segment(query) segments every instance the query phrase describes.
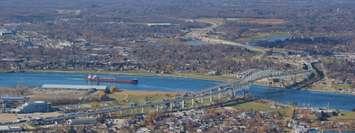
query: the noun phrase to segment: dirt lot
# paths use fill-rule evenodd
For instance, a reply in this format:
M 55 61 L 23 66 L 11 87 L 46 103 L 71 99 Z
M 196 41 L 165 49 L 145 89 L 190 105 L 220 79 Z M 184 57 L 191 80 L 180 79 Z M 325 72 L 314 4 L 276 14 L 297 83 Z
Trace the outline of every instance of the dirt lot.
M 18 120 L 27 120 L 35 118 L 40 118 L 53 117 L 57 116 L 62 115 L 62 113 L 56 112 L 53 112 L 49 113 L 41 113 L 25 114 L 16 114 L 4 113 L 0 113 L 0 123 L 13 122 L 17 121 Z
M 163 99 L 169 99 L 173 98 L 178 95 L 178 93 L 164 92 L 146 91 L 121 91 L 123 92 L 119 92 L 112 94 L 111 93 L 111 97 L 115 99 L 118 103 L 125 104 L 132 102 L 139 103 L 143 103 L 147 100 L 151 101 L 152 102 L 160 101 Z
M 0 88 L 0 96 L 25 96 L 30 98 L 30 101 L 47 101 L 53 104 L 54 105 L 73 104 L 81 102 L 83 102 L 82 99 L 85 98 L 85 102 L 91 101 L 95 101 L 99 100 L 99 96 L 95 93 L 90 93 L 89 91 L 85 90 L 79 90 L 59 89 L 29 89 L 23 88 L 19 89 L 11 88 Z
M 17 118 L 16 114 L 8 114 L 0 113 L 0 123 L 11 122 L 12 122 L 17 120 Z
M 77 90 L 59 89 L 36 89 L 32 91 L 29 96 L 31 100 L 36 101 L 48 101 L 52 103 L 54 105 L 73 104 L 79 103 L 82 102 L 95 101 L 99 100 L 99 95 L 96 93 L 89 93 L 88 91 L 84 90 Z M 85 96 L 86 100 L 87 101 L 82 101 L 82 100 Z

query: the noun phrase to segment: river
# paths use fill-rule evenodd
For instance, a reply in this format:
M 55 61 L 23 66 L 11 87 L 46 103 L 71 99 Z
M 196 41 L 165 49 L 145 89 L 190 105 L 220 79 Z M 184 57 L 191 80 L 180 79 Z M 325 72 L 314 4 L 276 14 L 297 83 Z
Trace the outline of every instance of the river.
M 115 78 L 125 80 L 131 80 L 136 79 L 140 82 L 137 84 L 99 84 L 102 85 L 113 85 L 123 89 L 132 90 L 141 90 L 164 91 L 196 91 L 202 88 L 206 88 L 218 85 L 221 82 L 205 80 L 200 80 L 188 78 L 184 78 L 163 76 L 149 76 L 118 74 L 96 74 L 100 77 Z M 50 72 L 27 72 L 23 73 L 0 73 L 0 87 L 12 87 L 21 86 L 39 87 L 44 84 L 63 84 L 78 85 L 82 85 L 93 84 L 86 81 L 87 74 L 83 73 L 72 73 Z
M 317 92 L 305 90 L 298 90 L 274 88 L 258 86 L 252 86 L 249 91 L 255 96 L 274 101 L 286 104 L 296 104 L 299 106 L 328 107 L 335 109 L 345 110 L 349 111 L 355 108 L 355 96 L 351 95 L 322 92 Z M 162 76 L 154 76 L 128 75 L 122 74 L 118 75 L 108 74 L 100 74 L 97 76 L 112 77 L 120 79 L 138 79 L 139 81 L 138 85 L 130 84 L 112 84 L 121 88 L 129 90 L 161 91 L 176 91 L 178 92 L 195 91 L 215 86 L 222 82 L 207 80 Z M 69 73 L 47 72 L 26 72 L 24 73 L 0 73 L 0 87 L 15 87 L 18 85 L 38 87 L 44 84 L 68 84 L 81 85 L 90 84 L 85 80 L 86 74 L 82 73 Z

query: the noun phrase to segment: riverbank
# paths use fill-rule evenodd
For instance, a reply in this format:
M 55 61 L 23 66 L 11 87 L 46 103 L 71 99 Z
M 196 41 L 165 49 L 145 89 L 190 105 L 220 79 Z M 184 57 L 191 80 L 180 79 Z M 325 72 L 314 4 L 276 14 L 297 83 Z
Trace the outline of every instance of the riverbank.
M 31 98 L 37 98 L 32 100 L 43 100 L 53 102 L 57 104 L 54 104 L 59 106 L 64 105 L 74 105 L 79 104 L 84 106 L 81 107 L 88 107 L 82 109 L 93 109 L 102 107 L 119 106 L 123 107 L 130 106 L 138 104 L 143 104 L 151 102 L 158 102 L 164 99 L 172 99 L 177 96 L 181 96 L 181 93 L 169 92 L 154 91 L 138 90 L 130 91 L 132 90 L 121 90 L 113 92 L 107 96 L 113 99 L 111 101 L 100 101 L 103 91 L 99 91 L 95 93 L 84 90 L 78 90 L 56 89 L 25 89 L 24 96 L 28 96 Z M 291 118 L 293 108 L 298 108 L 298 106 L 290 106 L 293 104 L 285 103 L 280 103 L 270 100 L 259 100 L 232 106 L 231 107 L 245 111 L 252 111 L 273 112 L 277 112 L 288 118 Z M 271 97 L 294 97 L 293 92 L 298 90 L 295 90 L 290 93 L 284 94 L 285 93 L 280 93 L 281 96 L 275 95 L 278 91 L 269 91 L 275 89 L 270 89 L 266 92 L 272 92 Z M 354 114 L 347 110 L 348 111 L 340 110 L 346 114 L 342 117 L 336 118 L 334 119 L 346 120 L 354 118 Z M 311 96 L 312 98 L 317 99 L 317 96 Z M 264 95 L 268 93 L 258 93 L 261 95 Z M 251 92 L 256 89 L 251 88 Z M 339 100 L 339 98 L 335 98 L 334 100 Z M 301 110 L 303 106 L 299 106 Z M 299 95 L 304 96 L 304 93 Z M 350 103 L 348 102 L 341 102 L 344 103 Z M 2 91 L 0 94 L 4 94 Z M 348 99 L 347 97 L 342 99 Z M 66 101 L 68 103 L 62 103 Z M 10 90 L 12 88 L 7 88 Z M 322 99 L 318 99 L 322 101 Z M 314 107 L 317 108 L 318 106 Z
M 28 97 L 30 101 L 48 101 L 55 105 L 60 105 L 84 103 L 100 102 L 104 95 L 103 91 L 92 92 L 88 90 L 59 89 L 27 89 L 23 88 L 19 89 L 11 88 L 0 88 L 0 96 L 21 96 Z M 107 95 L 111 98 L 117 103 L 123 104 L 134 103 L 144 103 L 146 100 L 151 101 L 160 101 L 164 99 L 170 99 L 181 94 L 176 92 L 155 91 L 135 90 L 118 90 L 120 91 L 113 92 Z
M 308 88 L 302 88 L 298 90 L 306 90 L 311 92 L 324 93 L 342 94 L 346 95 L 350 95 L 355 96 L 355 93 L 348 93 L 340 92 L 335 90 L 329 89 L 320 89 L 319 86 L 312 86 Z M 260 83 L 254 83 L 253 85 L 264 87 L 270 87 L 270 86 Z M 278 87 L 274 87 L 272 86 L 273 89 L 286 89 L 288 88 Z
M 132 103 L 143 104 L 147 102 L 159 102 L 163 100 L 164 99 L 172 99 L 181 94 L 175 92 L 171 92 L 153 91 L 135 91 L 123 90 L 123 91 L 110 94 L 109 96 L 114 99 L 117 104 L 124 105 L 128 103 Z
M 103 71 L 81 71 L 53 70 L 29 70 L 25 72 L 29 72 L 48 73 L 71 73 L 92 74 L 105 74 L 118 75 L 139 76 L 157 76 L 161 77 L 178 78 L 185 78 L 203 80 L 210 80 L 219 82 L 223 83 L 224 82 L 229 82 L 235 79 L 233 79 L 233 78 L 221 75 L 210 75 L 206 73 L 182 73 L 162 74 L 152 73 L 144 71 L 127 71 L 123 72 Z M 319 84 L 315 84 L 306 89 L 307 90 L 314 92 L 324 92 L 340 94 L 354 95 L 355 97 L 355 93 L 341 92 L 338 91 L 333 89 L 323 89 Z M 257 83 L 255 85 L 261 86 L 265 86 L 267 87 L 269 85 Z M 4 72 L 6 71 L 1 71 Z
M 0 96 L 8 95 L 13 96 L 21 96 L 28 97 L 30 101 L 37 101 L 35 100 L 47 101 L 58 107 L 65 105 L 82 105 L 80 106 L 90 105 L 85 109 L 90 109 L 99 107 L 106 104 L 106 101 L 101 101 L 99 97 L 103 96 L 103 92 L 99 91 L 96 93 L 91 93 L 85 90 L 79 90 L 57 89 L 22 89 L 4 88 L 0 88 Z M 180 94 L 171 92 L 147 91 L 139 91 L 119 90 L 121 91 L 114 92 L 108 95 L 112 100 L 110 105 L 119 106 L 128 106 L 133 103 L 138 104 L 143 104 L 147 102 L 154 102 L 161 101 L 164 99 L 170 99 Z M 14 122 L 18 120 L 28 120 L 31 118 L 39 118 L 56 117 L 63 114 L 63 111 L 58 111 L 60 112 L 42 113 L 26 114 L 0 113 L 0 123 Z M 18 93 L 19 91 L 23 91 L 23 93 Z
M 223 81 L 223 82 L 233 80 L 229 77 L 220 75 L 212 75 L 205 73 L 181 73 L 163 74 L 154 73 L 143 71 L 127 71 L 121 72 L 123 71 L 118 72 L 108 71 L 89 71 L 83 70 L 78 71 L 66 70 L 29 70 L 24 72 L 48 72 L 67 73 L 74 73 L 93 74 L 103 74 L 122 75 L 141 76 L 161 76 L 168 77 L 187 78 L 198 79 L 202 80 L 206 80 Z M 2 71 L 5 72 L 7 71 Z

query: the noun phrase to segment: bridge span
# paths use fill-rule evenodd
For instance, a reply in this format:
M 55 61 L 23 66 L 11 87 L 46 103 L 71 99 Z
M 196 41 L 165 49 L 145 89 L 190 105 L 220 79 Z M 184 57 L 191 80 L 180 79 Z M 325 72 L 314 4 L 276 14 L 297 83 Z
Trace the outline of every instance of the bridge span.
M 302 75 L 306 78 L 313 74 L 317 72 L 313 67 L 312 64 L 306 64 L 310 67 L 306 70 L 295 70 L 289 71 L 271 70 L 254 70 L 248 73 L 236 81 L 220 85 L 197 92 L 193 93 L 186 94 L 171 100 L 164 100 L 159 102 L 136 105 L 137 106 L 123 107 L 117 106 L 105 108 L 94 110 L 69 113 L 60 116 L 34 120 L 26 121 L 32 124 L 39 125 L 44 125 L 56 123 L 62 123 L 69 119 L 92 116 L 109 115 L 114 115 L 117 117 L 124 117 L 138 115 L 142 114 L 157 113 L 164 113 L 180 111 L 193 109 L 213 107 L 222 106 L 233 103 L 235 104 L 249 101 L 254 99 L 248 92 L 250 85 L 255 81 L 267 78 L 280 78 L 292 76 Z

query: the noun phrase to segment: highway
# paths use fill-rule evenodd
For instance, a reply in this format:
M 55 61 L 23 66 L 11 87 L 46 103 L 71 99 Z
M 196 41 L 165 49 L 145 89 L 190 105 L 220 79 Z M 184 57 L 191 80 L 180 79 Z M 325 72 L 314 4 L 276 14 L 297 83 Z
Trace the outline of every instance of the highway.
M 252 51 L 264 54 L 267 51 L 266 48 L 259 47 L 255 46 L 248 45 L 236 42 L 226 40 L 215 38 L 210 37 L 209 38 L 208 33 L 212 31 L 216 28 L 224 24 L 224 20 L 222 19 L 197 19 L 196 21 L 210 24 L 211 26 L 203 28 L 194 29 L 189 33 L 185 35 L 189 38 L 197 39 L 210 44 L 221 44 L 237 46 Z

